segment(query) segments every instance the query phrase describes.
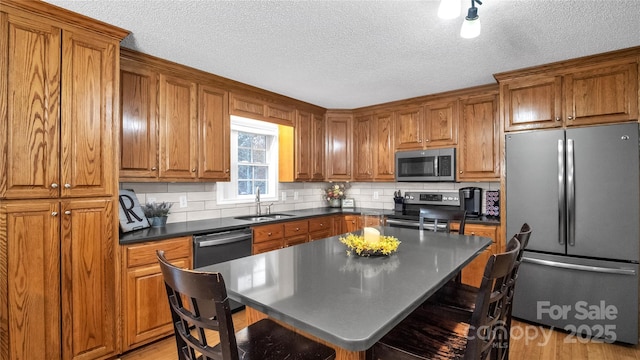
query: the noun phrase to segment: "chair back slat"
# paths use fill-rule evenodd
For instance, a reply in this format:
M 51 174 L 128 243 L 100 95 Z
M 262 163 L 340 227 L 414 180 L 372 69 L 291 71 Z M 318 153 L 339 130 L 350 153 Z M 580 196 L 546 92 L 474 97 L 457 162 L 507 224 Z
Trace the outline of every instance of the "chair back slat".
M 425 220 L 433 222 L 434 227 L 431 231 L 438 232 L 438 231 L 445 232 L 450 232 L 451 223 L 455 221 L 459 222 L 459 228 L 458 233 L 463 235 L 466 221 L 466 211 L 462 210 L 449 210 L 433 208 L 421 208 L 419 215 L 419 229 L 424 231 L 424 226 Z M 438 224 L 444 224 L 444 227 L 439 227 Z
M 520 250 L 520 242 L 514 237 L 508 242 L 506 252 L 492 255 L 487 262 L 478 294 L 474 311 L 471 317 L 471 328 L 465 358 L 470 359 L 485 359 L 491 356 L 493 347 L 496 342 L 498 332 L 504 330 L 508 306 L 507 301 L 507 295 L 512 285 L 509 280 Z
M 220 360 L 224 359 L 237 360 L 239 356 L 228 298 L 224 281 L 221 275 L 217 273 L 208 273 L 179 269 L 168 262 L 164 256 L 164 251 L 157 251 L 157 256 L 163 275 L 172 317 L 180 360 L 194 360 L 199 359 L 197 355 L 201 355 L 203 360 Z M 205 330 L 217 331 L 220 338 L 220 347 L 215 349 L 208 344 Z M 185 307 L 185 298 L 189 304 Z

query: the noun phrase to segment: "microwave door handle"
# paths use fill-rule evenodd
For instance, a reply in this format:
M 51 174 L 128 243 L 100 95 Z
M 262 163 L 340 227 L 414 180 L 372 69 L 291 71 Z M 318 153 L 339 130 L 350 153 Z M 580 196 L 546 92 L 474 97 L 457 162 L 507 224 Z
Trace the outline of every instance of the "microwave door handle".
M 435 155 L 437 156 L 434 156 L 434 176 L 440 176 L 439 165 L 439 156 Z

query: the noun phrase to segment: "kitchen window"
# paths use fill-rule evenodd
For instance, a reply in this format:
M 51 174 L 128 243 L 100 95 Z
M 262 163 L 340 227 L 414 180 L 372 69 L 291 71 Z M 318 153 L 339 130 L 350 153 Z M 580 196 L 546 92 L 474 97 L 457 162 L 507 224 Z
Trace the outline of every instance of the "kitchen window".
M 217 182 L 217 200 L 219 204 L 255 202 L 256 188 L 260 188 L 261 200 L 277 201 L 278 188 L 278 129 L 277 125 L 269 123 L 235 116 L 231 116 L 231 181 L 227 183 Z

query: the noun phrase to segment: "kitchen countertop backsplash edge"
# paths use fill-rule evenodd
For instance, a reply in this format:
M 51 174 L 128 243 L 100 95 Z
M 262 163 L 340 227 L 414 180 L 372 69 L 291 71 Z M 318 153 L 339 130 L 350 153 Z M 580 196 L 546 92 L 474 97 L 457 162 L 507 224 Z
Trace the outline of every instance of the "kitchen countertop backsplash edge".
M 395 211 L 366 208 L 334 208 L 327 207 L 323 208 L 318 208 L 286 211 L 285 213 L 291 215 L 285 218 L 256 222 L 238 219 L 234 217 L 227 217 L 193 221 L 170 223 L 163 227 L 152 227 L 119 234 L 119 244 L 124 245 L 161 240 L 184 236 L 190 236 L 238 229 L 282 222 L 286 222 L 300 220 L 307 218 L 337 214 L 359 214 L 369 212 L 375 212 L 385 215 L 392 215 Z M 467 218 L 467 223 L 476 223 L 490 225 L 499 225 L 501 220 L 481 217 L 479 218 Z

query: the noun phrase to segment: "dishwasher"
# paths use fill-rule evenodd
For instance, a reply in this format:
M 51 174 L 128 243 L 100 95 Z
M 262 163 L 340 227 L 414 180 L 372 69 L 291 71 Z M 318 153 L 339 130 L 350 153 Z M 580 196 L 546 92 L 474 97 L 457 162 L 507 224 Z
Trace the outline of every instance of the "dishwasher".
M 226 231 L 203 234 L 193 236 L 193 246 L 194 268 L 198 268 L 223 262 L 251 255 L 252 251 L 252 229 L 248 227 L 246 228 L 237 229 Z M 230 305 L 232 312 L 235 312 L 244 309 L 244 305 L 230 299 Z

